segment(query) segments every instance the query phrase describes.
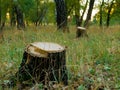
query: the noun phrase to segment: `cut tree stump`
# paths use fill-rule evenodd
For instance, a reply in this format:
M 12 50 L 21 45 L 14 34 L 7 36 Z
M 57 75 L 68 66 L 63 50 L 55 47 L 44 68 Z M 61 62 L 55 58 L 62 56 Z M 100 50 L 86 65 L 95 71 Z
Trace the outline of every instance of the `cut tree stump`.
M 35 82 L 40 83 L 46 84 L 50 82 L 48 81 L 57 81 L 59 84 L 59 82 L 63 82 L 64 85 L 67 85 L 68 84 L 67 80 L 68 80 L 67 74 L 65 54 L 66 52 L 65 48 L 59 45 L 59 44 L 44 42 L 34 42 L 36 43 L 32 43 L 28 45 L 25 49 L 23 56 L 22 62 L 17 73 L 16 74 L 17 79 L 18 79 L 17 81 L 22 83 L 24 81 L 31 79 Z
M 83 37 L 84 36 L 88 37 L 86 30 L 86 28 L 82 27 L 77 27 L 76 38 Z

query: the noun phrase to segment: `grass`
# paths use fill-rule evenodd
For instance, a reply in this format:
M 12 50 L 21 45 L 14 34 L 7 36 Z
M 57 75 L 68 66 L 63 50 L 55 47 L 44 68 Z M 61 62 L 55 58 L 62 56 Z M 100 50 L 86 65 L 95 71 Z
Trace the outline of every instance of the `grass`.
M 20 30 L 16 30 L 16 28 L 8 28 L 10 27 L 5 28 L 4 33 L 4 39 L 5 40 L 0 43 L 0 64 L 1 68 L 0 73 L 0 82 L 7 80 L 9 76 L 14 75 L 14 74 L 18 69 L 22 59 L 22 55 L 24 51 L 25 46 L 30 43 L 33 42 L 54 42 L 67 47 L 67 51 L 66 56 L 67 67 L 69 71 L 69 83 L 68 87 L 73 89 L 78 88 L 78 90 L 83 90 L 79 88 L 86 88 L 84 89 L 93 88 L 92 90 L 96 90 L 102 88 L 106 89 L 107 90 L 120 89 L 120 38 L 120 26 L 113 26 L 109 28 L 104 28 L 100 29 L 100 28 L 94 26 L 89 28 L 88 31 L 89 38 L 85 38 L 85 37 L 79 39 L 75 39 L 75 34 L 76 32 L 75 27 L 71 26 L 70 29 L 70 33 L 63 33 L 59 31 L 56 31 L 56 30 L 55 26 L 39 26 L 41 27 L 28 26 L 24 31 Z

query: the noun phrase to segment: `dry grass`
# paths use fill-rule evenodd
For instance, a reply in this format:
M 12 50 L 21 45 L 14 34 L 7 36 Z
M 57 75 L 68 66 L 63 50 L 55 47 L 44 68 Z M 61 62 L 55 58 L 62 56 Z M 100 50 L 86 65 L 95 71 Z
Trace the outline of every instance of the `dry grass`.
M 82 90 L 86 89 L 91 88 L 91 90 L 97 90 L 101 88 L 103 88 L 107 90 L 112 90 L 116 88 L 120 88 L 120 37 L 120 26 L 113 26 L 109 28 L 104 28 L 100 29 L 99 27 L 89 27 L 88 32 L 89 38 L 85 38 L 75 39 L 75 31 L 76 33 L 75 27 L 71 27 L 70 29 L 70 33 L 64 33 L 55 30 L 57 29 L 53 26 L 42 26 L 38 27 L 30 26 L 31 27 L 27 27 L 24 31 L 20 30 L 16 30 L 16 28 L 6 28 L 6 30 L 4 30 L 4 39 L 5 40 L 0 43 L 0 64 L 1 68 L 0 73 L 0 82 L 7 80 L 9 76 L 10 76 L 16 72 L 21 62 L 23 52 L 26 45 L 32 42 L 54 42 L 62 45 L 67 47 L 67 55 L 66 57 L 67 67 L 69 71 L 69 85 L 65 88 L 74 88 L 71 90 L 78 88 L 78 90 Z M 58 85 L 56 85 L 60 88 L 64 88 L 62 86 Z

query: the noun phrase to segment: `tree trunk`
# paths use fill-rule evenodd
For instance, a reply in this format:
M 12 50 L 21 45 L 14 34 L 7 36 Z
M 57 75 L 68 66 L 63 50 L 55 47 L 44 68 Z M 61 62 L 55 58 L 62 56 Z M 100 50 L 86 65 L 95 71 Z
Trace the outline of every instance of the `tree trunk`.
M 76 14 L 75 17 L 76 21 L 76 25 L 77 27 L 80 26 L 80 16 Z
M 1 0 L 0 1 L 0 43 L 4 40 L 3 33 L 3 27 L 5 26 L 5 22 L 2 22 L 1 17 L 2 19 L 2 14 L 1 9 L 2 11 L 1 4 Z
M 107 17 L 107 22 L 106 23 L 108 28 L 109 26 L 110 19 L 110 15 L 114 2 L 114 0 L 111 2 L 111 4 L 108 10 Z
M 85 6 L 84 10 L 83 11 L 82 16 L 80 18 L 80 27 L 82 24 L 84 15 L 87 8 L 88 0 L 87 0 Z
M 102 27 L 102 14 L 103 10 L 104 0 L 102 0 L 102 3 L 100 7 L 100 27 Z
M 14 6 L 12 6 L 10 16 L 10 24 L 11 26 L 15 26 L 16 24 L 16 19 L 15 14 L 15 10 Z
M 37 17 L 35 21 L 35 26 L 38 26 L 39 18 L 39 4 L 40 4 L 38 0 L 34 0 L 36 1 L 37 8 L 36 9 L 36 17 Z
M 1 14 L 1 9 L 2 11 L 1 6 L 1 0 L 0 1 L 0 32 L 2 30 L 1 25 L 2 21 L 1 23 L 1 17 L 2 19 Z
M 1 25 L 1 0 L 0 1 L 0 27 Z
M 23 18 L 23 13 L 20 8 L 20 6 L 19 8 L 16 4 L 15 9 L 16 16 L 17 22 L 17 28 L 19 29 L 23 28 L 21 29 L 25 28 L 25 26 Z
M 3 27 L 5 26 L 5 22 L 2 22 L 0 26 L 0 43 L 4 40 L 3 31 Z
M 88 36 L 85 28 L 79 26 L 82 26 L 83 18 L 85 12 L 87 8 L 88 0 L 87 0 L 85 6 L 85 7 L 81 16 L 80 18 L 80 15 L 77 15 L 76 18 L 76 27 L 77 25 L 76 38 L 77 38 L 85 36 L 89 37 Z M 79 13 L 80 10 L 78 8 L 77 12 Z
M 66 5 L 64 0 L 55 0 L 56 6 L 56 14 L 57 28 L 58 30 L 62 29 L 63 31 L 67 30 L 67 12 L 66 8 L 67 10 Z
M 39 83 L 48 84 L 50 82 L 55 81 L 59 83 L 59 82 L 63 82 L 66 86 L 68 84 L 67 79 L 66 61 L 65 58 L 65 48 L 63 48 L 63 47 L 59 45 L 54 43 L 40 42 L 35 42 L 37 43 L 32 43 L 26 47 L 25 52 L 24 51 L 22 62 L 20 66 L 19 70 L 16 75 L 16 76 L 18 80 L 18 82 L 22 82 L 21 83 L 24 81 L 32 79 L 35 82 Z
M 1 21 L 3 20 L 1 18 L 2 18 L 2 14 L 1 9 L 2 11 L 1 4 L 1 0 L 0 0 L 0 35 L 3 31 L 3 27 L 5 26 L 5 21 Z
M 77 27 L 80 26 L 80 7 L 79 0 L 76 0 L 75 3 L 75 13 L 76 25 Z
M 89 9 L 88 10 L 87 17 L 85 21 L 84 26 L 85 27 L 87 28 L 91 19 L 92 9 L 93 11 L 94 1 L 96 0 L 90 0 Z
M 5 25 L 5 22 L 1 22 L 0 31 L 2 32 Z

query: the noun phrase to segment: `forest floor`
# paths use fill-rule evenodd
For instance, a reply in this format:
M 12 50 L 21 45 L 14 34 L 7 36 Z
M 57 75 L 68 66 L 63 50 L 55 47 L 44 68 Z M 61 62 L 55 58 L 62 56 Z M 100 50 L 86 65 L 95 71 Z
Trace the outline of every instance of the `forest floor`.
M 56 30 L 55 26 L 40 26 L 38 27 L 30 26 L 23 30 L 18 30 L 15 28 L 6 27 L 3 33 L 4 37 L 4 40 L 0 39 L 0 90 L 4 89 L 3 83 L 7 83 L 10 76 L 14 75 L 17 71 L 21 62 L 23 54 L 25 48 L 29 43 L 36 42 L 54 42 L 67 47 L 66 57 L 66 61 L 68 72 L 68 86 L 64 86 L 61 84 L 57 84 L 53 86 L 54 90 L 120 90 L 120 26 L 112 26 L 108 28 L 91 27 L 87 30 L 88 36 L 88 38 L 84 37 L 78 39 L 74 38 L 76 37 L 76 31 L 75 27 L 71 26 L 70 29 L 70 33 L 64 33 L 61 31 L 56 31 Z M 39 89 L 34 90 L 38 90 L 43 87 L 40 83 L 37 87 L 39 86 Z M 8 86 L 5 90 L 9 90 Z M 15 90 L 14 88 L 11 90 Z

